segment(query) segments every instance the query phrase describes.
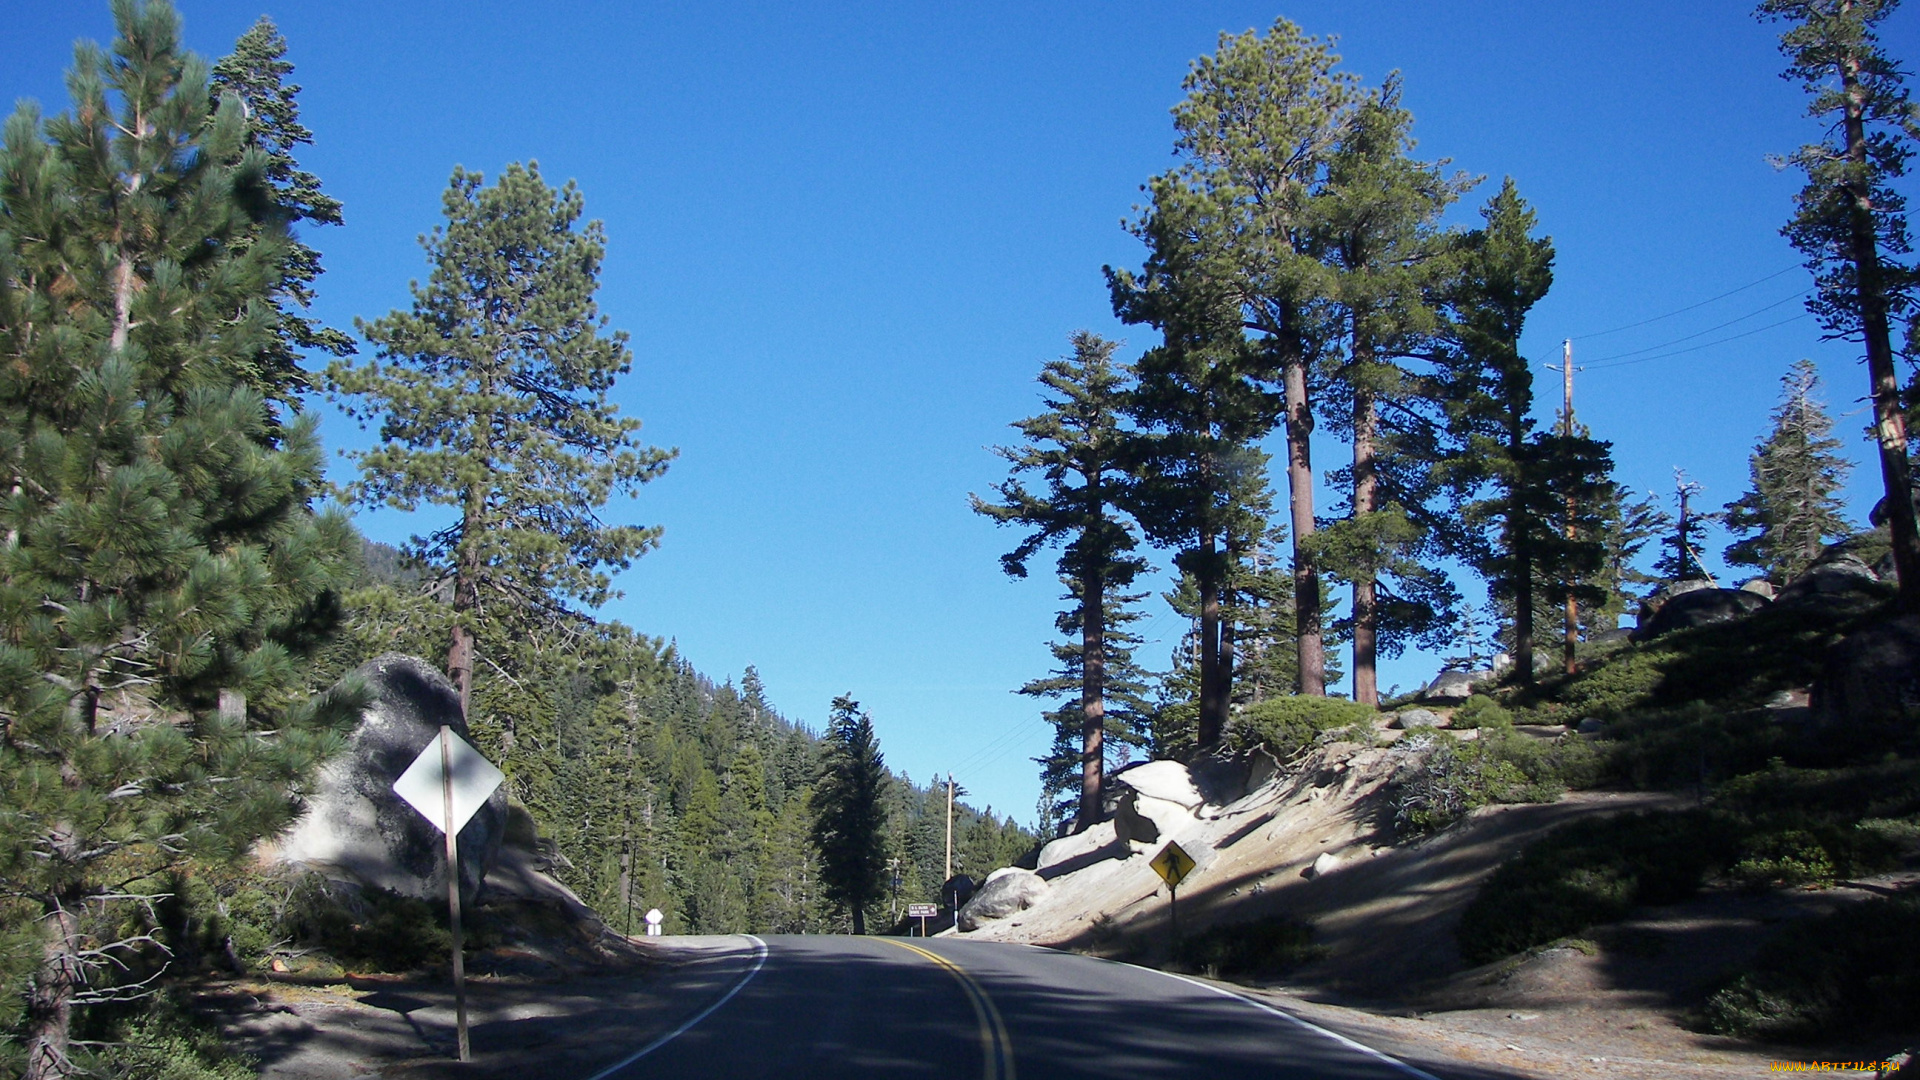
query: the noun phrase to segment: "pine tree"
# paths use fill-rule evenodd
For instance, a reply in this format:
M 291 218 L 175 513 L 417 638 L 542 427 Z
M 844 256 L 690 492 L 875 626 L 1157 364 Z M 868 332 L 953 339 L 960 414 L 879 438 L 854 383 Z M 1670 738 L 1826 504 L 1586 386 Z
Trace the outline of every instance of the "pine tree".
M 1588 580 L 1601 596 L 1600 602 L 1581 606 L 1582 617 L 1590 632 L 1618 629 L 1620 618 L 1644 599 L 1635 589 L 1657 583 L 1659 577 L 1639 569 L 1634 563 L 1647 544 L 1663 535 L 1672 523 L 1651 492 L 1636 498 L 1626 488 L 1617 486 L 1598 508 L 1599 536 L 1604 553 L 1599 571 Z
M 1604 599 L 1588 582 L 1605 560 L 1600 517 L 1613 491 L 1609 446 L 1567 426 L 1553 433 L 1533 430 L 1531 369 L 1517 347 L 1528 313 L 1552 285 L 1553 248 L 1550 239 L 1534 237 L 1535 217 L 1510 178 L 1482 210 L 1484 226 L 1462 237 L 1458 277 L 1449 287 L 1451 347 L 1440 356 L 1451 435 L 1455 442 L 1441 473 L 1454 490 L 1467 496 L 1459 518 L 1470 529 L 1458 539 L 1462 558 L 1482 572 L 1498 607 L 1513 619 L 1509 637 L 1519 679 L 1532 682 L 1535 617 L 1541 596 L 1563 599 L 1569 592 L 1583 605 Z
M 1757 567 L 1769 581 L 1783 585 L 1801 574 L 1820 553 L 1827 539 L 1848 537 L 1852 531 L 1836 495 L 1852 465 L 1838 454 L 1842 442 L 1832 436 L 1832 421 L 1815 395 L 1820 380 L 1811 360 L 1797 361 L 1782 379 L 1782 402 L 1773 412 L 1774 429 L 1749 458 L 1751 489 L 1726 507 L 1724 521 L 1731 532 L 1752 534 L 1727 547 L 1724 557 L 1731 564 Z
M 342 225 L 342 203 L 323 192 L 318 177 L 300 166 L 294 155 L 297 147 L 313 143 L 312 132 L 300 122 L 297 97 L 302 87 L 287 82 L 295 67 L 285 59 L 288 44 L 271 19 L 263 15 L 236 43 L 233 52 L 213 65 L 210 78 L 216 94 L 237 96 L 244 109 L 248 144 L 266 154 L 265 173 L 269 196 L 281 220 L 274 228 L 307 222 L 316 225 Z M 353 340 L 341 330 L 325 326 L 305 314 L 315 299 L 315 284 L 322 271 L 320 253 L 289 232 L 283 239 L 287 247 L 275 296 L 280 308 L 279 340 L 267 368 L 277 387 L 288 392 L 307 388 L 298 350 L 314 350 L 341 357 L 355 352 Z
M 1656 574 L 1666 581 L 1671 582 L 1712 578 L 1700 559 L 1703 526 L 1716 515 L 1702 513 L 1692 506 L 1693 497 L 1703 490 L 1704 486 L 1688 479 L 1684 471 L 1676 468 L 1674 501 L 1677 513 L 1671 520 L 1672 528 L 1662 539 L 1662 553 L 1654 568 Z
M 882 898 L 886 875 L 885 819 L 883 801 L 888 778 L 870 719 L 848 694 L 834 699 L 818 779 L 813 795 L 811 840 L 819 856 L 821 883 L 825 897 L 848 912 L 855 935 L 864 934 L 866 910 Z
M 1141 275 L 1107 269 L 1117 314 L 1125 321 L 1171 329 L 1163 361 L 1211 377 L 1187 380 L 1191 390 L 1227 394 L 1208 409 L 1182 410 L 1204 425 L 1190 434 L 1238 449 L 1258 440 L 1279 416 L 1286 434 L 1298 659 L 1302 693 L 1325 694 L 1322 590 L 1309 543 L 1316 528 L 1310 444 L 1314 421 L 1308 372 L 1329 333 L 1323 301 L 1330 291 L 1315 253 L 1315 197 L 1324 186 L 1328 157 L 1344 135 L 1350 114 L 1362 98 L 1351 75 L 1338 72 L 1330 44 L 1303 34 L 1295 24 L 1280 18 L 1266 33 L 1222 34 L 1216 54 L 1196 59 L 1183 83 L 1188 96 L 1173 109 L 1181 166 L 1150 181 L 1151 208 L 1132 227 L 1151 251 Z M 1226 691 L 1213 662 L 1203 666 L 1202 734 L 1223 723 Z M 1282 386 L 1279 405 L 1249 394 L 1255 377 Z M 1256 339 L 1251 348 L 1234 340 L 1244 326 Z
M 38 905 L 44 949 L 28 995 L 25 1075 L 36 1080 L 75 1072 L 68 1032 L 76 1005 L 114 1000 L 111 967 L 129 943 L 115 942 L 108 908 L 137 884 L 176 870 L 189 858 L 229 858 L 288 823 L 313 773 L 363 704 L 355 693 L 311 697 L 305 654 L 325 638 L 358 541 L 344 517 L 309 512 L 322 486 L 322 458 L 311 420 L 277 426 L 270 412 L 273 296 L 289 248 L 263 197 L 265 157 L 248 147 L 238 100 L 210 109 L 207 65 L 179 47 L 179 18 L 167 3 L 116 0 L 114 48 L 80 45 L 68 81 L 74 108 L 45 122 L 26 104 L 7 121 L 0 170 L 0 458 L 7 475 L 0 519 L 0 822 L 0 892 Z
M 1423 386 L 1402 367 L 1406 359 L 1431 352 L 1430 339 L 1440 320 L 1429 296 L 1449 263 L 1437 219 L 1466 186 L 1462 179 L 1443 176 L 1441 166 L 1412 160 L 1411 115 L 1400 103 L 1401 83 L 1395 74 L 1356 110 L 1329 161 L 1326 188 L 1320 199 L 1319 254 L 1332 270 L 1332 295 L 1344 324 L 1347 349 L 1331 371 L 1351 437 L 1352 463 L 1340 478 L 1348 485 L 1347 516 L 1319 538 L 1316 554 L 1321 566 L 1352 584 L 1351 632 L 1355 702 L 1378 704 L 1376 664 L 1383 645 L 1392 656 L 1403 633 L 1432 636 L 1447 622 L 1451 605 L 1435 574 L 1415 561 L 1420 554 L 1434 554 L 1427 532 L 1409 512 L 1423 507 L 1428 494 L 1419 454 L 1394 454 L 1396 436 L 1418 435 L 1430 422 L 1417 409 Z M 1384 576 L 1414 586 L 1383 598 Z M 1399 467 L 1383 469 L 1382 456 Z M 1428 603 L 1411 600 L 1416 589 Z
M 1026 577 L 1028 562 L 1042 545 L 1063 545 L 1057 572 L 1069 585 L 1073 606 L 1060 622 L 1061 630 L 1080 638 L 1068 661 L 1079 682 L 1080 793 L 1077 827 L 1084 829 L 1100 819 L 1109 670 L 1115 651 L 1108 643 L 1109 615 L 1127 617 L 1115 604 L 1146 563 L 1132 553 L 1137 543 L 1134 531 L 1121 513 L 1134 488 L 1128 461 L 1129 439 L 1120 426 L 1129 373 L 1111 361 L 1117 345 L 1084 330 L 1073 335 L 1071 356 L 1046 362 L 1040 377 L 1047 411 L 1012 425 L 1024 436 L 1024 445 L 996 449 L 1012 466 L 1013 477 L 998 485 L 996 502 L 972 496 L 973 509 L 999 522 L 1033 530 L 1001 561 L 1010 577 Z M 1028 491 L 1019 476 L 1036 472 L 1046 484 L 1043 494 Z M 1053 695 L 1057 689 L 1037 691 L 1030 686 L 1021 692 Z
M 1072 815 L 1081 829 L 1090 824 L 1085 815 L 1101 813 L 1098 787 L 1089 807 L 1085 761 L 1087 750 L 1085 696 L 1087 639 L 1084 612 L 1088 599 L 1078 580 L 1063 577 L 1070 606 L 1059 614 L 1055 625 L 1064 638 L 1049 645 L 1058 666 L 1046 676 L 1029 681 L 1017 692 L 1032 697 L 1063 702 L 1043 715 L 1054 728 L 1054 738 L 1046 756 L 1034 760 L 1041 766 L 1041 831 L 1049 835 L 1054 824 Z M 1103 769 L 1126 764 L 1130 750 L 1144 746 L 1149 674 L 1133 659 L 1141 638 L 1126 628 L 1143 617 L 1136 606 L 1142 595 L 1105 592 L 1106 609 L 1101 618 L 1101 731 L 1094 743 Z
M 615 494 L 629 494 L 663 472 L 673 453 L 638 443 L 639 420 L 621 417 L 606 398 L 616 378 L 631 368 L 625 332 L 610 332 L 594 301 L 605 235 L 598 221 L 581 226 L 582 197 L 573 183 L 556 192 L 533 166 L 513 165 L 489 188 L 479 174 L 456 169 L 443 201 L 447 223 L 421 240 L 434 267 L 426 286 L 413 286 L 413 306 L 359 327 L 380 352 L 372 363 L 334 362 L 325 373 L 331 391 L 355 420 L 379 422 L 381 445 L 353 454 L 362 475 L 350 492 L 356 503 L 411 510 L 423 503 L 453 507 L 458 515 L 449 526 L 412 542 L 408 554 L 440 571 L 453 599 L 447 664 L 467 708 L 472 701 L 476 627 L 484 613 L 495 627 L 565 614 L 574 602 L 593 608 L 613 595 L 609 576 L 658 543 L 659 529 L 603 523 L 598 512 Z M 509 726 L 502 748 L 511 755 L 516 741 Z
M 1865 352 L 1886 511 L 1902 610 L 1920 613 L 1920 529 L 1913 506 L 1907 434 L 1891 337 L 1893 323 L 1911 313 L 1920 273 L 1912 261 L 1905 198 L 1895 184 L 1905 174 L 1920 127 L 1900 66 L 1881 50 L 1875 29 L 1898 7 L 1898 0 L 1764 0 L 1756 11 L 1761 20 L 1787 22 L 1779 47 L 1790 63 L 1783 77 L 1800 83 L 1811 97 L 1807 113 L 1827 124 L 1828 140 L 1802 146 L 1789 159 L 1806 173 L 1809 182 L 1796 197 L 1796 213 L 1781 231 L 1806 258 L 1817 287 L 1807 306 L 1831 336 L 1861 342 Z

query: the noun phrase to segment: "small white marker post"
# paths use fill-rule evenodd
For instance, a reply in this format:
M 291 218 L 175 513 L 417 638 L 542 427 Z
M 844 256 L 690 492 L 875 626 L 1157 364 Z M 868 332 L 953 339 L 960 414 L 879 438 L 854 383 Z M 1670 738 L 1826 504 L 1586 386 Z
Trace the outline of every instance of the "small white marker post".
M 504 774 L 448 726 L 441 725 L 438 738 L 424 749 L 393 784 L 393 790 L 444 833 L 452 946 L 452 966 L 456 995 L 458 1057 L 463 1063 L 471 1060 L 465 991 L 457 833 L 502 782 Z

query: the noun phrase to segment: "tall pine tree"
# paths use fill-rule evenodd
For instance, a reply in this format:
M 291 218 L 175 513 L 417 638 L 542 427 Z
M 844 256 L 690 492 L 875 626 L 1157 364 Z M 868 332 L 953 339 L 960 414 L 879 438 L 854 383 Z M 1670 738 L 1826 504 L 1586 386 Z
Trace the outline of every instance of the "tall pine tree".
M 866 933 L 866 911 L 882 898 L 886 880 L 885 799 L 888 777 L 870 718 L 848 694 L 833 700 L 818 777 L 812 799 L 813 818 L 811 839 L 819 855 L 821 884 L 828 899 L 848 912 L 855 935 Z
M 1802 146 L 1790 158 L 1808 177 L 1796 200 L 1796 213 L 1781 231 L 1806 259 L 1817 288 L 1807 305 L 1831 336 L 1859 342 L 1865 353 L 1886 512 L 1902 610 L 1920 613 L 1920 528 L 1913 505 L 1907 433 L 1891 336 L 1894 323 L 1911 313 L 1920 271 L 1913 262 L 1905 199 L 1895 183 L 1904 176 L 1920 127 L 1900 66 L 1880 48 L 1876 28 L 1898 7 L 1898 0 L 1765 0 L 1756 11 L 1761 20 L 1787 22 L 1779 47 L 1790 63 L 1782 77 L 1799 82 L 1811 97 L 1807 113 L 1826 124 L 1827 139 Z
M 1785 584 L 1804 571 L 1819 554 L 1828 538 L 1840 539 L 1852 533 L 1837 495 L 1851 466 L 1838 452 L 1842 443 L 1832 436 L 1832 421 L 1816 395 L 1819 379 L 1811 360 L 1797 361 L 1782 379 L 1782 400 L 1773 413 L 1773 431 L 1755 449 L 1749 460 L 1750 490 L 1726 506 L 1724 521 L 1730 531 L 1747 535 L 1726 549 L 1725 557 L 1730 564 L 1757 567 L 1770 582 Z
M 235 43 L 234 51 L 214 64 L 210 76 L 215 93 L 237 97 L 243 108 L 249 145 L 265 153 L 265 176 L 270 197 L 280 220 L 273 228 L 287 247 L 275 293 L 280 310 L 279 342 L 272 355 L 270 369 L 276 382 L 287 389 L 305 389 L 308 379 L 300 367 L 300 350 L 313 350 L 341 357 L 355 352 L 352 338 L 306 315 L 315 297 L 315 285 L 322 271 L 321 255 L 291 230 L 301 224 L 342 225 L 342 203 L 323 192 L 318 177 L 301 167 L 294 155 L 298 147 L 312 144 L 313 134 L 300 120 L 297 98 L 302 88 L 286 81 L 295 68 L 285 57 L 288 44 L 271 19 L 264 15 Z
M 1079 829 L 1099 821 L 1104 767 L 1109 649 L 1107 634 L 1109 616 L 1145 563 L 1133 553 L 1137 540 L 1122 511 L 1135 487 L 1129 470 L 1128 437 L 1120 426 L 1129 373 L 1111 360 L 1117 344 L 1082 330 L 1073 336 L 1071 356 L 1046 362 L 1040 377 L 1047 412 L 1015 423 L 1025 444 L 996 450 L 1012 464 L 1014 476 L 997 486 L 998 500 L 971 499 L 974 510 L 999 522 L 1033 530 L 1001 561 L 1009 576 L 1026 577 L 1027 563 L 1043 545 L 1062 545 L 1057 572 L 1069 586 L 1072 608 L 1061 618 L 1062 631 L 1078 634 L 1078 645 L 1061 659 L 1079 680 Z M 1033 472 L 1046 484 L 1043 493 L 1030 492 L 1019 477 Z M 1031 684 L 1025 692 L 1052 694 L 1057 690 L 1035 690 Z
M 492 187 L 478 174 L 457 168 L 443 200 L 446 224 L 421 240 L 434 267 L 426 284 L 413 286 L 413 306 L 359 327 L 379 353 L 372 362 L 337 361 L 326 370 L 329 387 L 350 417 L 379 423 L 380 445 L 354 454 L 361 476 L 350 492 L 357 503 L 411 510 L 424 503 L 454 508 L 453 523 L 410 544 L 409 554 L 438 570 L 453 600 L 447 665 L 466 707 L 471 706 L 477 626 L 483 617 L 497 627 L 599 605 L 613 594 L 607 570 L 620 570 L 658 542 L 659 529 L 606 523 L 599 512 L 616 494 L 630 494 L 663 472 L 673 453 L 638 443 L 639 420 L 621 416 L 607 398 L 616 378 L 632 365 L 625 332 L 611 332 L 594 299 L 605 242 L 599 222 L 580 223 L 583 197 L 571 182 L 557 192 L 542 179 L 536 165 L 511 165 Z M 515 734 L 509 725 L 502 749 L 512 754 Z
M 76 1071 L 68 1030 L 76 1004 L 113 1000 L 114 901 L 195 856 L 227 859 L 288 823 L 310 778 L 361 704 L 353 695 L 310 697 L 304 653 L 325 635 L 357 541 L 344 517 L 309 511 L 322 486 L 322 458 L 311 420 L 276 425 L 267 395 L 285 391 L 273 368 L 280 342 L 273 300 L 290 248 L 268 195 L 265 155 L 248 147 L 244 112 L 237 98 L 210 106 L 207 65 L 179 47 L 179 18 L 166 3 L 116 0 L 113 50 L 81 44 L 68 80 L 73 110 L 45 121 L 27 104 L 7 121 L 0 171 L 0 458 L 6 477 L 0 515 L 0 732 L 0 892 L 38 904 L 44 951 L 28 993 L 25 1076 L 38 1080 Z
M 1352 584 L 1353 700 L 1376 705 L 1378 655 L 1396 653 L 1405 635 L 1433 637 L 1449 619 L 1452 592 L 1441 577 L 1415 560 L 1436 550 L 1420 513 L 1431 494 L 1418 449 L 1395 444 L 1422 437 L 1431 422 L 1420 408 L 1425 383 L 1405 370 L 1405 361 L 1428 354 L 1440 319 L 1431 298 L 1448 265 L 1448 249 L 1437 219 L 1465 187 L 1464 179 L 1442 175 L 1441 166 L 1412 160 L 1411 115 L 1400 103 L 1400 80 L 1394 75 L 1355 111 L 1338 146 L 1329 156 L 1327 183 L 1319 201 L 1319 254 L 1332 270 L 1331 286 L 1348 347 L 1330 367 L 1338 405 L 1350 432 L 1352 463 L 1339 477 L 1347 483 L 1347 516 L 1317 538 L 1316 553 L 1323 568 Z
M 1609 447 L 1578 430 L 1536 431 L 1532 416 L 1532 373 L 1518 346 L 1528 313 L 1552 285 L 1553 246 L 1549 239 L 1533 237 L 1536 217 L 1510 178 L 1482 210 L 1483 227 L 1462 237 L 1458 277 L 1449 287 L 1451 346 L 1440 355 L 1453 447 L 1442 473 L 1457 493 L 1469 494 L 1460 516 L 1471 529 L 1461 537 L 1461 556 L 1485 575 L 1497 606 L 1511 617 L 1509 639 L 1519 679 L 1533 681 L 1536 616 L 1542 595 L 1562 600 L 1569 592 L 1584 606 L 1604 599 L 1589 582 L 1606 559 L 1601 519 L 1613 491 Z
M 1179 167 L 1150 181 L 1151 208 L 1133 227 L 1151 250 L 1142 275 L 1107 270 L 1120 318 L 1173 330 L 1160 359 L 1188 385 L 1186 407 L 1169 399 L 1159 408 L 1171 419 L 1185 413 L 1196 426 L 1187 435 L 1241 447 L 1258 440 L 1278 417 L 1286 434 L 1299 676 L 1302 693 L 1323 695 L 1326 684 L 1321 585 L 1310 547 L 1315 522 L 1311 437 L 1315 423 L 1308 372 L 1332 333 L 1323 302 L 1329 291 L 1325 269 L 1315 257 L 1316 196 L 1324 187 L 1328 161 L 1362 97 L 1352 76 L 1339 72 L 1329 43 L 1307 36 L 1292 22 L 1279 18 L 1266 33 L 1222 34 L 1215 54 L 1196 59 L 1182 85 L 1188 94 L 1174 109 Z M 1215 660 L 1203 664 L 1201 733 L 1213 732 L 1223 722 L 1227 690 Z M 1252 394 L 1255 379 L 1280 386 L 1279 403 Z M 1217 655 L 1218 645 L 1209 634 L 1202 653 Z M 1234 340 L 1243 331 L 1255 337 L 1250 347 Z M 1213 402 L 1194 396 L 1205 387 Z

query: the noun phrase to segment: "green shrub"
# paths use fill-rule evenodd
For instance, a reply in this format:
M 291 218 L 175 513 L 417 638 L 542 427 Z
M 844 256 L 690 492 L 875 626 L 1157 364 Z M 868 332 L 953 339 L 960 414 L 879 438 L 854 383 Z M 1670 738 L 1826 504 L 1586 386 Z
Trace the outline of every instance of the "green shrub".
M 1785 1040 L 1827 1039 L 1876 1030 L 1906 1030 L 1920 1023 L 1920 967 L 1913 958 L 1920 955 L 1920 897 L 1904 896 L 1855 903 L 1825 916 L 1790 922 L 1762 947 L 1752 966 L 1711 996 L 1702 1014 L 1705 1028 L 1715 1033 Z
M 1370 726 L 1379 713 L 1370 706 L 1342 699 L 1302 695 L 1290 695 L 1260 702 L 1246 708 L 1233 719 L 1226 741 L 1229 749 L 1237 752 L 1264 749 L 1282 763 L 1296 759 L 1312 748 L 1323 733 L 1359 725 Z
M 1198 934 L 1183 938 L 1177 950 L 1178 959 L 1191 967 L 1221 975 L 1255 975 L 1279 973 L 1325 956 L 1327 947 L 1312 944 L 1312 928 L 1307 924 L 1285 916 L 1248 922 L 1213 926 Z
M 443 923 L 444 905 L 407 897 L 388 890 L 339 886 L 313 874 L 298 884 L 286 908 L 282 930 L 304 946 L 318 948 L 348 968 L 366 971 L 408 971 L 447 957 L 451 947 L 451 934 Z M 468 934 L 466 945 L 481 947 L 477 934 Z
M 1484 963 L 1579 933 L 1596 924 L 1617 920 L 1638 904 L 1673 903 L 1690 895 L 1732 858 L 1733 841 L 1726 823 L 1705 811 L 1646 813 L 1575 822 L 1552 832 L 1494 871 L 1468 907 L 1456 932 L 1463 956 L 1472 964 Z
M 1825 846 L 1811 833 L 1803 829 L 1785 829 L 1748 838 L 1743 844 L 1743 855 L 1728 871 L 1728 877 L 1737 883 L 1753 888 L 1781 885 L 1832 885 L 1836 879 L 1834 863 Z
M 1511 728 L 1514 722 L 1514 714 L 1490 696 L 1476 693 L 1455 709 L 1451 719 L 1451 726 L 1458 729 L 1495 728 Z
M 248 1080 L 257 1074 L 252 1062 L 227 1050 L 214 1026 L 193 1013 L 169 993 L 141 1002 L 141 1008 L 111 1022 L 102 1033 L 101 1046 L 84 1048 L 75 1056 L 85 1075 L 126 1078 L 130 1080 Z
M 1792 751 L 1796 732 L 1760 713 L 1732 711 L 1700 701 L 1665 709 L 1652 709 L 1626 715 L 1612 721 L 1602 742 L 1610 748 L 1613 773 L 1629 785 L 1645 790 L 1704 789 L 1762 768 L 1772 759 Z
M 1639 710 L 1672 708 L 1703 701 L 1723 711 L 1756 708 L 1779 690 L 1811 684 L 1827 647 L 1878 614 L 1872 602 L 1854 607 L 1764 608 L 1742 619 L 1666 634 L 1652 641 L 1595 657 L 1578 675 L 1545 679 L 1520 704 L 1529 707 L 1548 702 L 1571 718 L 1595 717 L 1613 722 Z
M 1548 802 L 1559 798 L 1569 786 L 1589 786 L 1606 774 L 1602 753 L 1582 738 L 1541 740 L 1506 729 L 1485 728 L 1477 740 L 1459 741 L 1446 736 L 1436 737 L 1419 768 L 1402 787 L 1395 803 L 1396 825 L 1403 832 L 1416 835 L 1438 831 L 1481 806 L 1504 803 Z M 1410 749 L 1423 749 L 1423 743 L 1403 742 Z

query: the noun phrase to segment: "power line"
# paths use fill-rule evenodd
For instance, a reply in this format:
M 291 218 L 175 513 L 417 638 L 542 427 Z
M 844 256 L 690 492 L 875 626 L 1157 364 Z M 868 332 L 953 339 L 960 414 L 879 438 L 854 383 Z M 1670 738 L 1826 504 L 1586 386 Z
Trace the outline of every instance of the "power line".
M 1657 322 L 1703 307 L 1770 281 L 1801 268 L 1798 264 L 1778 271 L 1767 276 L 1711 298 L 1656 316 L 1620 326 L 1591 333 L 1571 335 L 1575 338 L 1583 340 L 1605 336 Z
M 1018 720 L 998 737 L 977 748 L 972 755 L 955 764 L 954 771 L 970 771 L 981 766 L 985 762 L 995 761 L 1018 746 L 1021 738 L 1031 733 L 1033 726 L 1047 723 L 1044 715 L 1028 715 Z
M 1596 364 L 1657 351 L 1710 334 L 1745 321 L 1765 312 L 1803 298 L 1813 292 L 1813 287 L 1779 300 L 1717 325 L 1667 341 L 1637 349 L 1598 358 Z
M 1588 369 L 1609 368 L 1632 365 L 1686 354 L 1702 350 L 1751 336 L 1810 317 L 1810 313 L 1803 312 L 1786 319 L 1739 334 L 1672 352 L 1620 361 L 1619 363 L 1587 365 Z

